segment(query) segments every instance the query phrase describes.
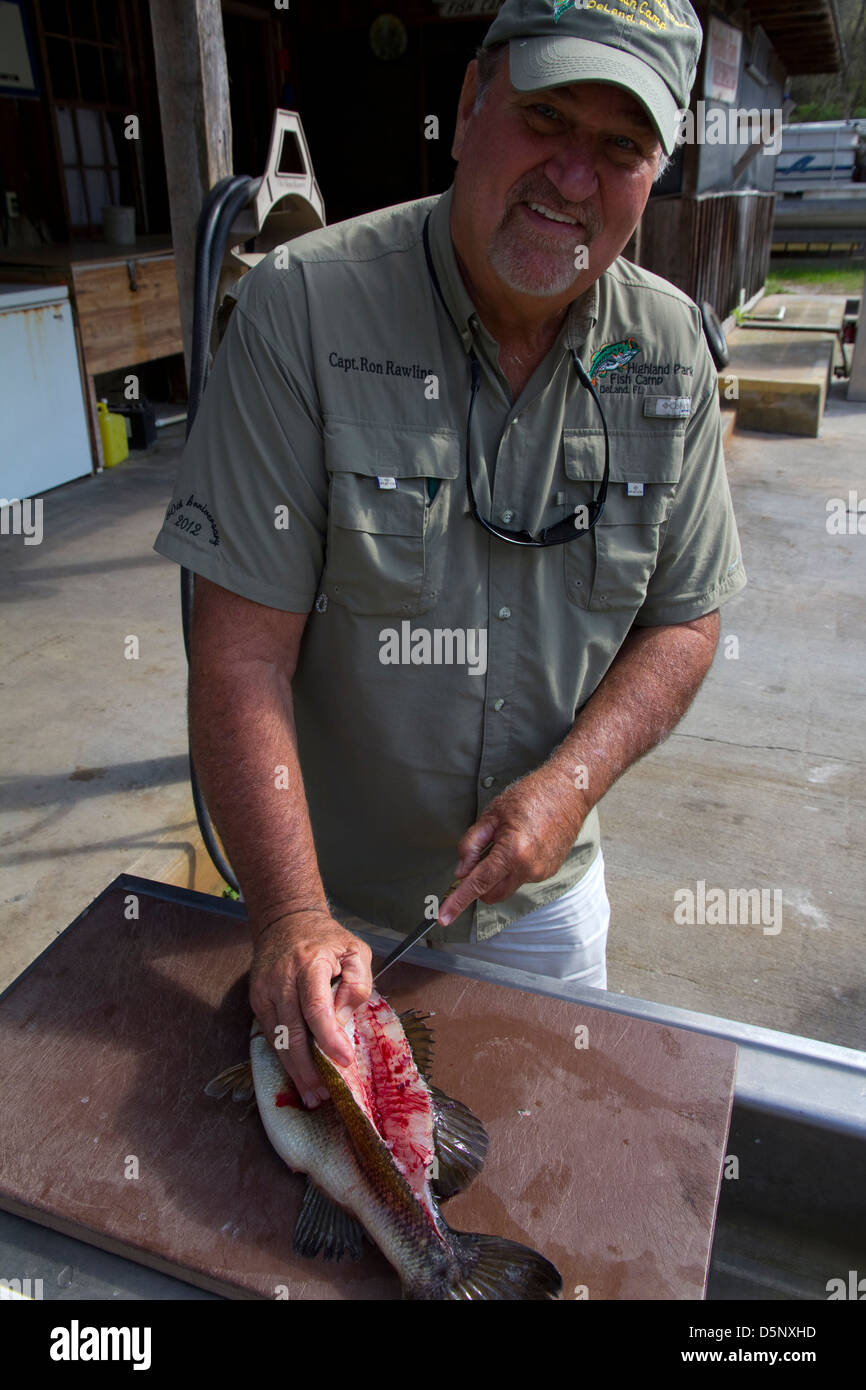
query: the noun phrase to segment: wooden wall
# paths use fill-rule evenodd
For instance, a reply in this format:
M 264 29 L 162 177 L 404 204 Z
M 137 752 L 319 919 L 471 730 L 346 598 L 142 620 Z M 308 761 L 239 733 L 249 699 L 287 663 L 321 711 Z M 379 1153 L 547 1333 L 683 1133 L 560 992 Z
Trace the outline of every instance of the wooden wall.
M 763 285 L 769 265 L 774 195 L 760 192 L 706 194 L 691 199 L 676 196 L 652 198 L 648 204 L 641 223 L 640 264 L 671 281 L 697 302 L 708 299 L 722 319 L 738 305 L 742 288 L 747 299 Z

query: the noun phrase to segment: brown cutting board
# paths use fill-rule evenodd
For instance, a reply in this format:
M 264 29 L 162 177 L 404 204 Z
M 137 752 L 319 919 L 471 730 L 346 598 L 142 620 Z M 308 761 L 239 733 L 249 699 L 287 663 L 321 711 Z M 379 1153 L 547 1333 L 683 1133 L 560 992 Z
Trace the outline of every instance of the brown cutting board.
M 237 1298 L 368 1299 L 400 1297 L 399 1282 L 384 1258 L 372 1246 L 358 1264 L 293 1256 L 291 1235 L 305 1185 L 271 1149 L 256 1112 L 241 1121 L 242 1106 L 203 1095 L 210 1077 L 246 1055 L 250 1015 L 245 989 L 250 950 L 245 924 L 217 913 L 139 893 L 139 920 L 126 918 L 127 888 L 111 888 L 18 979 L 0 1002 L 0 1115 L 0 1207 L 205 1288 Z M 388 999 L 398 1010 L 413 1006 L 434 1015 L 433 1082 L 477 1112 L 492 1139 L 487 1164 L 470 1189 L 443 1206 L 448 1221 L 458 1229 L 500 1234 L 537 1248 L 561 1270 L 566 1299 L 695 1299 L 703 1296 L 731 1104 L 736 1048 L 727 1041 L 401 963 L 387 977 Z

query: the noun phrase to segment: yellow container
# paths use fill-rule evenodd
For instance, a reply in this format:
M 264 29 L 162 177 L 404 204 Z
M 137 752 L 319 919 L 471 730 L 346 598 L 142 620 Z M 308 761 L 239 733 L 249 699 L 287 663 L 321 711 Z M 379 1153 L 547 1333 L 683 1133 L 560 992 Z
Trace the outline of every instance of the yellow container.
M 130 455 L 124 415 L 109 413 L 107 401 L 103 400 L 98 403 L 99 424 L 105 467 L 111 467 L 126 459 Z

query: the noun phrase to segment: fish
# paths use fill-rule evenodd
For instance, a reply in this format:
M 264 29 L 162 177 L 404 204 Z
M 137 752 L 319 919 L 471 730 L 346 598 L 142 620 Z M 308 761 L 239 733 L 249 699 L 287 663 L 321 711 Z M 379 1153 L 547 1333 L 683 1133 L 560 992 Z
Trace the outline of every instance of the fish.
M 621 366 L 625 365 L 641 352 L 640 346 L 630 337 L 622 341 L 607 345 L 596 352 L 591 359 L 589 373 L 593 386 L 597 385 L 598 377 L 609 373 Z
M 237 1101 L 252 1100 L 246 1113 L 257 1107 L 269 1141 L 289 1168 L 308 1177 L 293 1240 L 293 1251 L 306 1257 L 361 1258 L 364 1234 L 375 1243 L 397 1272 L 406 1300 L 478 1299 L 537 1300 L 561 1296 L 560 1272 L 537 1251 L 497 1235 L 456 1231 L 441 1217 L 440 1204 L 468 1186 L 480 1172 L 488 1153 L 489 1137 L 481 1122 L 463 1103 L 445 1096 L 430 1080 L 433 1040 L 425 1016 L 412 1009 L 398 1015 L 375 989 L 344 1026 L 355 1056 L 349 1065 L 336 1064 L 310 1037 L 311 1052 L 332 1099 L 314 1110 L 306 1110 L 275 1049 L 254 1020 L 251 1031 L 249 1060 L 226 1069 L 205 1086 L 206 1095 L 219 1098 L 229 1094 Z

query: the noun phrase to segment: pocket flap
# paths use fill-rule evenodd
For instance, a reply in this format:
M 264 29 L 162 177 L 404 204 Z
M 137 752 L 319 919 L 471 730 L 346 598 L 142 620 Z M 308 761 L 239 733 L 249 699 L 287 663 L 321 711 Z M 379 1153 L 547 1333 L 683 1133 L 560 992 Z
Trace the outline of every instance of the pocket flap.
M 374 476 L 455 479 L 462 469 L 460 440 L 456 431 L 443 429 L 432 431 L 419 428 L 364 424 L 331 420 L 325 422 L 324 441 L 326 465 L 331 472 L 350 473 Z
M 658 420 L 658 428 L 610 432 L 610 483 L 676 484 L 679 480 L 682 468 L 685 421 Z M 604 472 L 605 453 L 603 432 L 594 429 L 565 429 L 563 436 L 565 473 L 571 479 L 601 482 Z

